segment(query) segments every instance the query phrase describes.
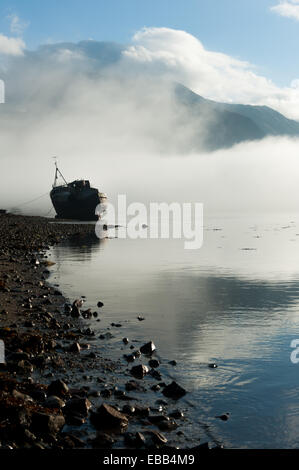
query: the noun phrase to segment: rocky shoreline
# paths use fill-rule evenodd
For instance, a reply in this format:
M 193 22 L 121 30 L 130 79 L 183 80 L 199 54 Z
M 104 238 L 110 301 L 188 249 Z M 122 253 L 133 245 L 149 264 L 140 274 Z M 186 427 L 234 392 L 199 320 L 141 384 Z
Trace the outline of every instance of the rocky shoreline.
M 50 247 L 71 236 L 83 236 L 94 231 L 94 225 L 56 224 L 52 220 L 43 218 L 0 214 L 0 338 L 5 344 L 5 363 L 0 364 L 0 449 L 78 449 L 83 448 L 106 449 L 113 448 L 170 449 L 187 448 L 201 450 L 208 450 L 208 442 L 201 443 L 199 435 L 188 441 L 184 433 L 184 426 L 191 425 L 179 401 L 187 392 L 175 382 L 164 379 L 159 371 L 159 361 L 155 356 L 155 345 L 150 341 L 139 349 L 126 338 L 121 341 L 123 345 L 119 360 L 110 360 L 102 351 L 93 331 L 88 325 L 88 318 L 99 316 L 100 301 L 96 312 L 89 309 L 82 311 L 81 303 L 72 299 L 70 303 L 56 287 L 47 283 L 50 263 L 47 253 Z M 109 331 L 103 332 L 99 338 L 106 340 L 112 335 Z

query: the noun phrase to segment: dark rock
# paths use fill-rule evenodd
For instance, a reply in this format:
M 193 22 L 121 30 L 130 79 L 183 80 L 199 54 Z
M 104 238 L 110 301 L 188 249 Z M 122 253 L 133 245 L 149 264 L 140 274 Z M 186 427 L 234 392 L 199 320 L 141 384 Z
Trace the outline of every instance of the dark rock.
M 32 416 L 32 431 L 39 433 L 48 433 L 55 434 L 59 432 L 63 427 L 65 423 L 65 419 L 62 415 L 58 415 L 35 412 Z
M 59 409 L 64 407 L 65 406 L 65 402 L 60 398 L 52 395 L 53 396 L 50 396 L 45 400 L 44 405 L 45 408 L 55 408 Z
M 137 405 L 135 407 L 135 414 L 140 417 L 148 417 L 150 412 L 150 408 L 148 407 L 144 407 Z
M 30 396 L 35 400 L 38 402 L 44 402 L 46 398 L 46 393 L 42 390 L 34 390 L 30 392 Z
M 59 379 L 55 381 L 54 381 L 49 385 L 47 390 L 48 396 L 53 395 L 61 397 L 63 397 L 69 394 L 69 390 L 68 386 L 61 380 Z
M 78 414 L 87 417 L 89 409 L 90 409 L 92 405 L 90 401 L 88 399 L 84 398 L 73 398 L 67 401 L 63 411 L 64 411 L 65 414 Z
M 77 414 L 66 414 L 65 416 L 66 424 L 73 426 L 82 426 L 85 422 L 86 420 L 84 416 Z
M 173 382 L 165 387 L 162 393 L 168 398 L 177 399 L 181 398 L 182 397 L 187 393 L 186 390 L 179 385 L 174 381 Z
M 65 304 L 64 309 L 64 310 L 66 313 L 70 313 L 72 310 L 72 306 L 69 304 Z
M 107 333 L 101 334 L 99 337 L 99 339 L 110 339 L 114 337 L 108 330 Z
M 125 345 L 127 345 L 129 343 L 129 339 L 127 338 L 123 338 L 123 340 L 122 340 Z
M 134 353 L 132 354 L 128 354 L 130 355 L 124 354 L 124 358 L 125 358 L 127 362 L 134 362 L 136 358 L 135 354 Z
M 156 431 L 148 431 L 148 433 L 150 436 L 150 437 L 154 444 L 156 444 L 160 446 L 164 446 L 167 442 L 167 441 L 166 437 L 162 434 Z
M 159 384 L 156 384 L 152 386 L 151 389 L 152 390 L 155 392 L 158 392 L 161 388 Z
M 72 352 L 76 353 L 80 353 L 81 348 L 79 344 L 79 343 L 76 342 L 74 343 L 69 347 L 69 351 Z
M 144 321 L 146 319 L 144 317 L 140 316 L 139 316 L 136 318 L 140 321 Z
M 124 427 L 128 425 L 128 419 L 126 415 L 120 412 L 113 407 L 109 405 L 104 403 L 98 409 L 96 413 L 92 413 L 90 419 L 92 423 L 97 429 L 108 428 L 114 428 Z
M 109 389 L 105 389 L 100 392 L 102 397 L 105 398 L 110 398 L 112 395 L 113 394 L 112 390 Z
M 124 436 L 124 441 L 127 446 L 138 448 L 143 446 L 145 443 L 145 438 L 143 434 L 139 432 L 135 432 L 137 433 L 125 433 Z
M 128 391 L 136 391 L 145 392 L 146 390 L 143 386 L 136 382 L 132 380 L 125 384 L 125 389 Z
M 175 410 L 168 415 L 171 417 L 177 419 L 183 418 L 184 417 L 184 413 L 180 410 Z
M 102 308 L 104 305 L 104 303 L 100 301 L 97 303 L 98 308 Z
M 230 415 L 230 413 L 226 413 L 219 416 L 216 416 L 216 418 L 218 418 L 222 420 L 223 421 L 227 421 L 229 419 Z
M 149 417 L 148 415 L 148 420 L 153 424 L 157 424 L 162 422 L 166 422 L 170 420 L 169 419 L 167 416 L 161 415 L 150 415 Z
M 96 437 L 96 438 L 91 441 L 93 448 L 102 448 L 104 449 L 111 448 L 115 442 L 115 440 L 110 435 L 105 433 L 99 432 Z
M 177 361 L 173 360 L 169 361 L 169 364 L 173 366 L 176 366 L 177 365 Z
M 177 424 L 174 420 L 167 420 L 169 421 L 164 421 L 159 423 L 158 426 L 161 431 L 167 431 L 169 432 L 174 430 L 177 429 L 178 425 Z
M 217 368 L 218 367 L 217 364 L 213 363 L 211 363 L 207 366 L 210 368 Z
M 130 372 L 135 378 L 139 379 L 143 379 L 146 374 L 148 374 L 149 370 L 148 367 L 142 364 L 135 366 L 131 368 Z
M 210 450 L 209 442 L 205 442 L 205 443 L 195 446 L 189 449 L 190 451 L 194 451 L 205 452 Z
M 135 407 L 130 405 L 124 405 L 122 409 L 122 412 L 129 415 L 134 415 L 135 411 Z
M 151 341 L 147 343 L 140 348 L 141 353 L 147 355 L 152 355 L 153 353 L 156 349 L 156 347 L 152 341 Z
M 152 368 L 149 372 L 150 375 L 154 378 L 159 381 L 161 381 L 162 377 L 160 372 L 157 370 L 153 369 Z
M 94 331 L 90 328 L 88 328 L 84 330 L 83 333 L 85 336 L 95 336 L 95 335 Z
M 155 359 L 151 359 L 149 362 L 149 366 L 152 368 L 158 368 L 160 364 L 160 362 L 159 361 Z

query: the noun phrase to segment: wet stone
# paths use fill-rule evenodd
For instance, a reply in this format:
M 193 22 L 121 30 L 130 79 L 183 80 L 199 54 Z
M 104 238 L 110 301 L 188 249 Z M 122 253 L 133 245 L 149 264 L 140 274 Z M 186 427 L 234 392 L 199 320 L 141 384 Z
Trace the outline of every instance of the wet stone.
M 48 396 L 53 395 L 61 397 L 63 397 L 69 394 L 69 389 L 67 385 L 61 380 L 59 379 L 54 381 L 49 385 L 47 390 Z
M 152 341 L 151 341 L 147 343 L 140 348 L 140 352 L 143 354 L 148 355 L 152 355 L 156 349 L 156 347 Z
M 166 443 L 167 445 L 167 439 L 163 434 L 156 431 L 148 431 L 148 433 L 153 443 L 158 445 L 160 446 L 164 446 Z
M 184 413 L 180 410 L 176 410 L 172 411 L 169 415 L 171 418 L 180 419 L 184 417 Z
M 80 353 L 81 349 L 80 345 L 78 345 L 80 344 L 76 342 L 74 343 L 69 347 L 69 351 L 75 353 Z
M 90 419 L 93 425 L 98 429 L 105 428 L 105 427 L 110 428 L 108 427 L 114 428 L 127 426 L 128 422 L 128 419 L 126 415 L 120 412 L 114 407 L 110 405 L 106 404 L 102 404 L 98 409 L 96 413 L 92 413 Z
M 167 398 L 178 399 L 182 397 L 187 393 L 186 390 L 179 385 L 174 381 L 173 382 L 165 387 L 162 392 Z
M 125 384 L 125 389 L 128 391 L 135 391 L 144 392 L 147 390 L 144 387 L 135 381 L 133 379 Z
M 44 404 L 43 404 L 45 408 L 57 408 L 59 409 L 64 407 L 65 406 L 65 402 L 60 398 L 56 396 L 52 395 L 53 396 L 49 396 L 45 401 Z
M 135 366 L 131 368 L 130 372 L 134 377 L 138 379 L 142 379 L 144 378 L 147 373 L 148 375 L 149 370 L 147 366 L 141 364 L 136 366 Z
M 89 409 L 92 407 L 91 402 L 86 398 L 74 398 L 67 401 L 63 411 L 64 411 L 65 414 L 78 414 L 87 417 Z
M 32 416 L 32 429 L 34 432 L 47 433 L 55 434 L 59 432 L 63 427 L 65 423 L 65 419 L 62 415 L 58 415 L 35 412 Z
M 159 361 L 155 359 L 151 359 L 149 362 L 149 366 L 152 368 L 158 368 L 160 364 L 160 362 Z
M 96 438 L 91 441 L 93 449 L 94 448 L 102 448 L 104 449 L 112 447 L 115 442 L 115 441 L 112 436 L 108 435 L 110 434 L 102 433 L 101 432 L 97 434 Z
M 135 432 L 137 433 L 125 433 L 124 436 L 124 444 L 130 447 L 134 447 L 138 448 L 143 446 L 145 443 L 145 438 L 143 434 L 139 432 Z

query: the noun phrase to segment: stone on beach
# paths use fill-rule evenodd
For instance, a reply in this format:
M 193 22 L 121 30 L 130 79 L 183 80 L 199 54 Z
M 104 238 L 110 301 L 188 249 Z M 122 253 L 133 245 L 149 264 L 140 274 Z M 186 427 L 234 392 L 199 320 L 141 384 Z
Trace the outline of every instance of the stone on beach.
M 131 368 L 130 372 L 135 378 L 139 379 L 143 379 L 146 374 L 148 374 L 149 370 L 150 369 L 146 366 L 142 364 L 135 366 Z
M 32 414 L 32 430 L 36 432 L 45 433 L 55 434 L 59 432 L 63 427 L 65 423 L 65 418 L 61 415 L 47 414 L 45 413 L 37 412 Z
M 155 344 L 151 341 L 143 345 L 140 349 L 141 353 L 147 355 L 152 355 L 156 349 L 156 348 Z
M 61 380 L 59 379 L 54 381 L 49 385 L 47 390 L 48 396 L 53 395 L 60 397 L 63 397 L 69 394 L 69 389 L 67 385 Z
M 122 413 L 117 410 L 112 406 L 104 403 L 98 408 L 97 412 L 92 413 L 90 419 L 92 423 L 97 429 L 106 428 L 115 428 L 127 426 L 128 422 L 128 419 L 126 415 Z
M 179 385 L 174 381 L 173 382 L 165 387 L 162 392 L 167 398 L 178 399 L 182 397 L 187 393 L 186 390 Z

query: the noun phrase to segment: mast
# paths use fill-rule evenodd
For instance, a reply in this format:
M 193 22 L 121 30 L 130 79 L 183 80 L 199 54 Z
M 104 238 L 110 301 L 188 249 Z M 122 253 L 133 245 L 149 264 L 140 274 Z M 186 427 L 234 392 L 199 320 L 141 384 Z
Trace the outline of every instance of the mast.
M 55 176 L 54 181 L 53 188 L 56 187 L 56 183 L 58 178 L 58 173 L 61 176 L 64 181 L 66 185 L 68 184 L 58 167 L 57 162 L 57 157 L 53 157 L 55 160 L 55 165 L 56 169 L 55 172 Z

